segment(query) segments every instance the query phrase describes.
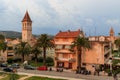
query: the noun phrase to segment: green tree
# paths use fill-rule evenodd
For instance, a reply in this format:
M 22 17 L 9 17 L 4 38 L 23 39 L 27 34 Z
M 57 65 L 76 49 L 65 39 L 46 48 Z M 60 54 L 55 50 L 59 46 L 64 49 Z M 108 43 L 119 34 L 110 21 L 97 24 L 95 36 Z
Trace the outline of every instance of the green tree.
M 0 41 L 4 41 L 5 39 L 5 38 L 1 33 L 0 35 Z
M 20 44 L 16 45 L 15 49 L 14 50 L 15 54 L 18 54 L 22 56 L 22 61 L 24 61 L 24 57 L 25 55 L 29 55 L 31 53 L 31 49 L 30 45 L 26 42 L 21 42 Z
M 5 37 L 4 36 L 0 34 L 0 51 L 4 51 L 3 52 L 6 50 L 7 46 L 7 44 L 5 42 Z
M 3 51 L 3 53 L 6 49 L 7 48 L 7 44 L 5 42 L 1 41 L 0 42 L 0 51 Z
M 113 76 L 114 80 L 117 80 L 116 77 L 117 79 L 117 76 L 120 72 L 120 68 L 119 64 L 120 60 L 118 59 L 111 59 L 111 62 L 109 68 L 108 66 L 104 68 L 104 71 L 108 73 L 108 75 Z
M 71 47 L 76 49 L 77 62 L 79 63 L 77 63 L 78 67 L 77 65 L 79 71 L 81 67 L 81 59 L 82 49 L 90 49 L 90 44 L 87 38 L 83 37 L 77 37 L 75 41 L 72 43 Z
M 43 64 L 46 65 L 46 50 L 47 48 L 51 48 L 54 47 L 53 42 L 52 44 L 52 39 L 49 38 L 47 34 L 41 34 L 38 40 L 37 39 L 38 47 L 42 48 L 43 52 Z
M 120 38 L 116 39 L 114 43 L 115 43 L 118 48 L 118 51 L 120 51 Z
M 40 48 L 38 47 L 37 42 L 32 48 L 32 49 L 31 53 L 34 54 L 35 58 L 35 62 L 37 63 L 38 55 L 40 55 L 42 52 Z

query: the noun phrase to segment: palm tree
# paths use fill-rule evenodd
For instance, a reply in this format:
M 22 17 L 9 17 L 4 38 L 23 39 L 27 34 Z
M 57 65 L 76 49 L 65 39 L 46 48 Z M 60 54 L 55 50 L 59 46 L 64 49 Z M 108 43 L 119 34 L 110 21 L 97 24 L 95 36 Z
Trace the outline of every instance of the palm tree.
M 4 51 L 3 52 L 6 50 L 7 46 L 7 45 L 4 41 L 0 41 L 0 51 Z
M 5 38 L 1 33 L 0 35 L 0 51 L 4 51 L 3 52 L 6 50 L 7 46 L 7 44 L 5 42 Z
M 47 34 L 41 34 L 37 42 L 38 42 L 38 45 L 41 49 L 42 47 L 43 53 L 43 65 L 46 65 L 46 50 L 47 48 L 51 48 L 54 47 L 54 46 L 50 38 L 49 39 Z
M 82 49 L 90 49 L 90 45 L 88 40 L 86 39 L 88 38 L 82 37 L 77 37 L 76 39 L 71 46 L 71 47 L 76 49 L 76 56 L 77 58 L 76 59 L 78 63 L 77 62 L 77 67 L 79 71 L 81 67 L 81 59 Z
M 21 42 L 20 44 L 16 45 L 15 50 L 14 48 L 15 54 L 20 54 L 22 57 L 22 61 L 24 61 L 24 57 L 25 55 L 29 55 L 31 53 L 31 49 L 30 45 L 26 42 Z
M 37 64 L 38 55 L 42 53 L 41 49 L 38 47 L 37 42 L 32 48 L 31 54 L 32 53 L 33 53 L 35 57 L 35 61 Z
M 7 48 L 7 45 L 5 41 L 5 37 L 4 36 L 0 34 L 0 57 L 2 52 L 3 54 L 4 50 L 5 52 Z

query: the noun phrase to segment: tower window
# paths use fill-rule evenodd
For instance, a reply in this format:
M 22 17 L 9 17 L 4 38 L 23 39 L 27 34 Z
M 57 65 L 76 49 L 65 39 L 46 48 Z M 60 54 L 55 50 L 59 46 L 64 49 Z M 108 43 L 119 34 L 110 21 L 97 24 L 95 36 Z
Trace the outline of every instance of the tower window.
M 26 24 L 25 22 L 25 26 L 26 28 Z

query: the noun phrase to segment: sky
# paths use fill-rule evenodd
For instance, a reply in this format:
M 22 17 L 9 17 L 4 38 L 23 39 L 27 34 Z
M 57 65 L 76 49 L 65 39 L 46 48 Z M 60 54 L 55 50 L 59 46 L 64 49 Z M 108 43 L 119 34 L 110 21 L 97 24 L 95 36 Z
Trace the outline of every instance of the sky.
M 84 31 L 88 36 L 103 35 L 109 35 L 109 31 L 112 26 L 114 30 L 116 35 L 120 32 L 120 0 L 0 0 L 0 30 L 5 30 L 17 31 L 21 32 L 22 26 L 21 22 L 25 14 L 26 10 L 28 10 L 30 16 L 33 22 L 32 27 L 33 31 L 33 34 L 40 34 L 45 33 L 54 35 L 58 33 L 59 31 L 76 30 L 80 29 Z

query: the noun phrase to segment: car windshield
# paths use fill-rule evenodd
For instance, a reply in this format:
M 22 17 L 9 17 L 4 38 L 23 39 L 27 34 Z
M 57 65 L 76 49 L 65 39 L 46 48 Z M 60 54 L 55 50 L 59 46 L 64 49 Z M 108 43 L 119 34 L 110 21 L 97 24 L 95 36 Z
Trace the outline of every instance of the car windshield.
M 8 65 L 6 63 L 2 63 L 2 65 Z
M 27 67 L 33 67 L 31 65 L 27 65 Z
M 14 64 L 12 65 L 17 66 L 19 64 Z

